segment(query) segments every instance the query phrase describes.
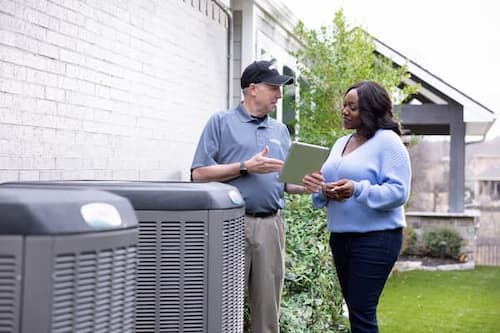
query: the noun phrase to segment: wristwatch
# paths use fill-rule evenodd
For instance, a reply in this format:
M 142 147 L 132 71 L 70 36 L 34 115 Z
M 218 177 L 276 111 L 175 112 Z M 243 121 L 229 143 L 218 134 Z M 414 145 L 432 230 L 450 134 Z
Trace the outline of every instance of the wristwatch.
M 240 164 L 240 175 L 243 176 L 248 175 L 248 170 L 243 161 L 241 161 Z

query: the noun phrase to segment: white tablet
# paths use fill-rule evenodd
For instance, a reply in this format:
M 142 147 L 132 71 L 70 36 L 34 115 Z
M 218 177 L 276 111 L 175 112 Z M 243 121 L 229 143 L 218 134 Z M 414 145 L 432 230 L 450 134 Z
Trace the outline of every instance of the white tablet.
M 329 149 L 325 147 L 299 142 L 293 142 L 286 160 L 279 177 L 281 182 L 295 184 L 302 184 L 302 180 L 305 175 L 312 172 L 319 171 L 329 154 Z

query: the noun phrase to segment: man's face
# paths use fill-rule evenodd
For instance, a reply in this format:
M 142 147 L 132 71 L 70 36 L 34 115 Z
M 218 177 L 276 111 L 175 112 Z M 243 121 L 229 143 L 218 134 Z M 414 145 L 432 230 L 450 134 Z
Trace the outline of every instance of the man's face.
M 270 113 L 276 109 L 277 104 L 279 100 L 282 96 L 281 90 L 281 86 L 270 85 L 265 83 L 259 83 L 255 84 L 252 84 L 255 92 L 255 98 L 257 109 L 257 111 L 263 115 Z

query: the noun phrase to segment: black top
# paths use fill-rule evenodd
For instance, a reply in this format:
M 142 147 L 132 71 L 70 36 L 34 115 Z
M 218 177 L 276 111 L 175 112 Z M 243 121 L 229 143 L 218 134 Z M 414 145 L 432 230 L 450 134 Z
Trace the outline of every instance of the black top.
M 46 235 L 97 232 L 137 227 L 137 220 L 134 210 L 127 199 L 104 191 L 63 188 L 47 188 L 31 185 L 26 185 L 22 187 L 16 187 L 3 184 L 0 188 L 0 235 Z

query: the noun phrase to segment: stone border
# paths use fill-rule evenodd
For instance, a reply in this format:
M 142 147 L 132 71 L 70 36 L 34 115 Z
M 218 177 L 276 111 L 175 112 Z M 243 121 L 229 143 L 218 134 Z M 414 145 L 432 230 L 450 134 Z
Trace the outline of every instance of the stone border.
M 448 228 L 456 231 L 462 238 L 464 242 L 460 251 L 460 255 L 465 255 L 468 261 L 464 263 L 459 263 L 458 266 L 452 263 L 452 268 L 446 270 L 463 269 L 471 269 L 471 262 L 473 269 L 475 260 L 476 236 L 477 230 L 479 226 L 479 219 L 480 213 L 476 210 L 468 210 L 462 213 L 427 212 L 406 212 L 406 219 L 407 225 L 413 229 L 417 237 L 417 241 L 415 245 L 419 248 L 423 246 L 423 239 L 425 232 L 444 228 Z M 437 269 L 428 269 L 431 270 L 439 270 Z M 465 264 L 465 268 L 461 267 Z
M 475 264 L 473 261 L 464 263 L 456 264 L 449 264 L 433 266 L 424 266 L 421 261 L 397 261 L 393 268 L 393 271 L 400 272 L 415 270 L 436 271 L 443 271 L 466 270 L 471 270 L 475 268 Z

